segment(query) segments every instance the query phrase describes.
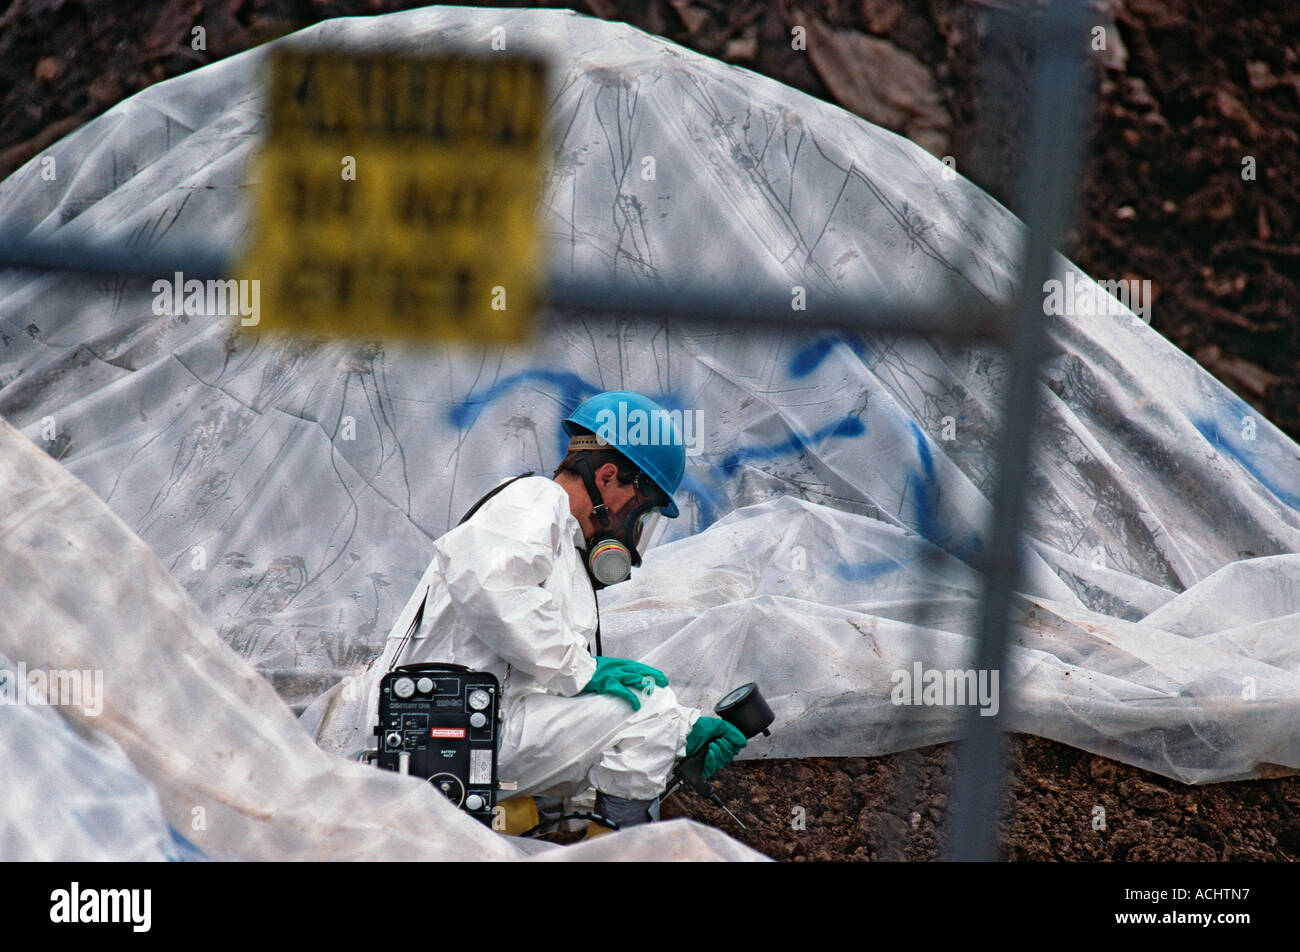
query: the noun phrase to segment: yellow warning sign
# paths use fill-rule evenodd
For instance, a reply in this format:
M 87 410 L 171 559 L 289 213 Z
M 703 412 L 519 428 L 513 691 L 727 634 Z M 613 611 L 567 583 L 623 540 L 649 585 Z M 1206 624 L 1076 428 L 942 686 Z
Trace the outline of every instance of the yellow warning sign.
M 545 101 L 545 67 L 541 62 L 512 55 L 419 57 L 282 49 L 272 58 L 267 138 L 262 152 L 252 236 L 238 276 L 261 284 L 260 331 L 375 338 L 523 341 L 539 294 L 541 258 L 535 218 L 541 183 L 541 139 Z

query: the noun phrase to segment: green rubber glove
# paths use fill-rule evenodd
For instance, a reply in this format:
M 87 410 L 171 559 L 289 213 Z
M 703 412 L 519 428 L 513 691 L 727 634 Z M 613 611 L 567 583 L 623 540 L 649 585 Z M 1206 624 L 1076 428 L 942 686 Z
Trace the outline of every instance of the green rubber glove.
M 639 711 L 641 704 L 639 691 L 648 694 L 653 692 L 654 686 L 667 687 L 669 683 L 667 676 L 657 669 L 632 660 L 596 656 L 597 668 L 593 676 L 580 693 L 595 693 L 622 697 L 630 703 L 633 709 Z
M 731 762 L 740 750 L 748 744 L 742 732 L 731 724 L 718 718 L 701 716 L 692 727 L 686 740 L 686 753 L 688 757 L 693 756 L 707 746 L 707 750 L 702 777 L 707 779 Z

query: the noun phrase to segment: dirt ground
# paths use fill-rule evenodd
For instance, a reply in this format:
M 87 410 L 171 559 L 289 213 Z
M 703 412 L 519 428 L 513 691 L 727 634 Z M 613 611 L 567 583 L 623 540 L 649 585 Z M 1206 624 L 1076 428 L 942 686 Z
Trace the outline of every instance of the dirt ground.
M 1150 279 L 1153 289 L 1152 324 L 1295 439 L 1300 437 L 1300 43 L 1300 4 L 1190 0 L 1098 0 L 1092 37 L 1096 107 L 1077 222 L 1061 250 L 1097 279 Z M 555 6 L 629 23 L 843 105 L 932 149 L 1014 210 L 1020 100 L 1026 66 L 1011 50 L 980 59 L 986 19 L 994 8 L 1033 6 L 1011 2 L 942 0 L 578 0 L 572 3 L 499 3 L 503 6 Z M 154 3 L 12 0 L 0 20 L 0 177 L 84 122 L 146 86 L 330 16 L 371 14 L 424 5 L 366 0 L 170 0 Z M 1043 739 L 1019 736 L 1012 740 L 1015 764 L 1001 840 L 1006 858 L 1018 860 L 1285 860 L 1300 857 L 1300 778 L 1190 787 Z M 947 745 L 883 757 L 745 762 L 724 771 L 716 786 L 751 830 L 742 832 L 721 810 L 681 793 L 664 812 L 708 821 L 772 857 L 795 860 L 931 859 L 941 855 L 953 748 Z M 1006 103 L 984 110 L 977 89 L 1012 91 Z M 885 68 L 894 99 L 872 96 L 876 68 Z M 793 27 L 805 27 L 809 50 L 791 50 Z M 193 27 L 205 28 L 206 50 L 192 49 Z
M 1101 861 L 1247 861 L 1300 859 L 1300 779 L 1292 778 L 1193 787 L 1041 738 L 1018 734 L 1010 740 L 1014 769 L 999 837 L 1002 859 L 1039 861 L 1068 860 Z M 948 744 L 881 757 L 737 762 L 718 775 L 714 785 L 730 810 L 750 829 L 742 830 L 720 809 L 691 792 L 674 794 L 664 806 L 663 817 L 688 816 L 715 826 L 770 857 L 795 861 L 922 861 L 943 858 L 948 842 L 949 795 L 957 745 Z

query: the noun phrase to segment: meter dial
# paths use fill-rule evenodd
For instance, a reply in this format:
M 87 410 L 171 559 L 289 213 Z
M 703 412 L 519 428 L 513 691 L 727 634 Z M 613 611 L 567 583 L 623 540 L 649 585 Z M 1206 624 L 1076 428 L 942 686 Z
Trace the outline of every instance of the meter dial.
M 393 692 L 398 698 L 407 699 L 411 697 L 415 692 L 415 683 L 410 677 L 400 677 L 393 682 Z
M 478 711 L 487 708 L 491 702 L 491 698 L 488 692 L 482 689 L 475 689 L 469 694 L 468 703 L 471 709 Z
M 724 710 L 748 698 L 754 689 L 754 684 L 751 682 L 733 690 L 718 702 L 715 707 L 715 711 L 719 711 Z
M 434 687 L 434 681 L 428 677 L 421 677 L 417 683 L 418 690 L 423 694 L 432 694 Z

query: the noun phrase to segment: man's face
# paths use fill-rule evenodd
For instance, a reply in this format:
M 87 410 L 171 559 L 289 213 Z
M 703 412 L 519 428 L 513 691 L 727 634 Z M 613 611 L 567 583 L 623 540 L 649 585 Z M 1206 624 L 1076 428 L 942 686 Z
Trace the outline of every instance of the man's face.
M 595 481 L 611 517 L 611 529 L 618 531 L 634 508 L 647 502 L 632 484 L 619 483 L 617 467 L 612 463 L 606 463 L 598 469 L 595 475 Z M 625 540 L 630 547 L 632 540 Z

